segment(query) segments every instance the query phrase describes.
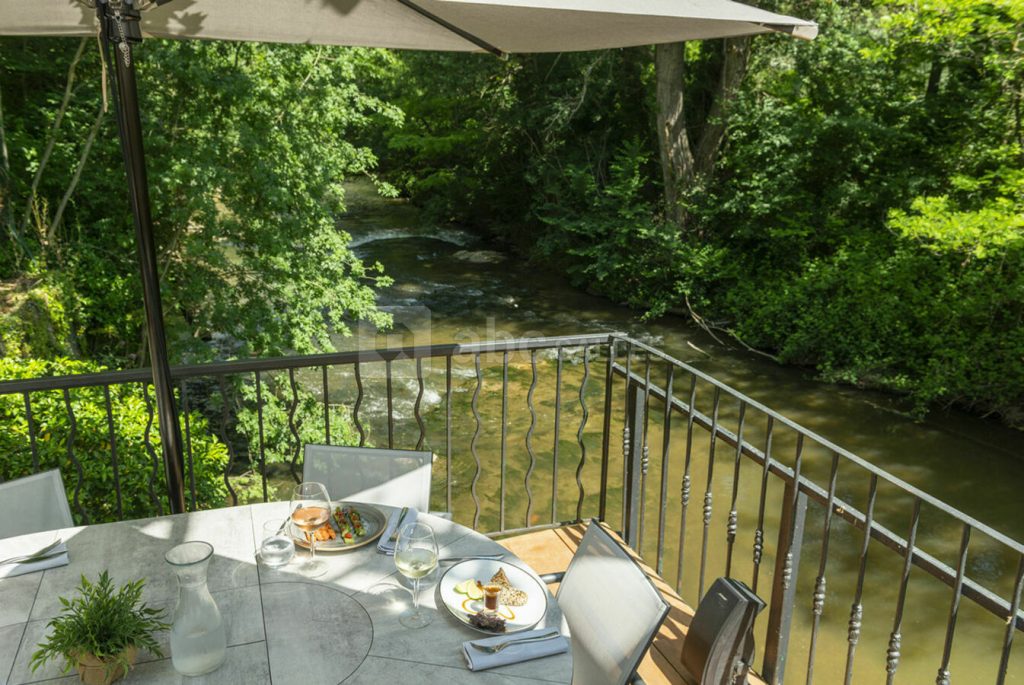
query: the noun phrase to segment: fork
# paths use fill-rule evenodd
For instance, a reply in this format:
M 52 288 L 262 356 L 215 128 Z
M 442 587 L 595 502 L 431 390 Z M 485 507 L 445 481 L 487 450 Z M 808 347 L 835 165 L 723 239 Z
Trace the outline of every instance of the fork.
M 445 557 L 440 557 L 438 560 L 439 563 L 448 563 L 474 559 L 485 560 L 500 560 L 505 554 L 483 554 L 481 555 L 453 556 Z
M 62 542 L 62 539 L 58 537 L 55 541 L 44 547 L 36 551 L 26 555 L 11 557 L 0 561 L 0 565 L 5 565 L 15 563 L 21 563 L 44 559 L 49 557 L 48 553 L 50 552 Z
M 479 644 L 475 642 L 468 643 L 477 650 L 490 654 L 498 653 L 508 647 L 513 645 L 544 641 L 556 638 L 561 636 L 560 632 L 556 631 L 530 637 L 509 639 L 504 641 L 493 644 Z

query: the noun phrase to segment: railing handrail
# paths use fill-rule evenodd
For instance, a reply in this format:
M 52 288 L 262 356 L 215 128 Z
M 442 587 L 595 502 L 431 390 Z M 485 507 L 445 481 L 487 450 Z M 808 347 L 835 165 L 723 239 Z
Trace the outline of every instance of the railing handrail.
M 953 507 L 898 477 L 839 446 L 809 429 L 782 415 L 741 392 L 686 363 L 635 339 L 619 334 L 611 334 L 615 340 L 624 342 L 641 349 L 683 369 L 687 372 L 727 392 L 740 401 L 809 438 L 823 447 L 838 454 L 857 466 L 945 513 L 952 516 L 961 522 L 1005 545 L 1019 554 L 1024 554 L 1024 545 L 969 515 Z M 616 372 L 621 375 L 626 370 L 616 363 Z M 695 416 L 702 416 L 710 427 L 710 419 L 695 411 Z M 638 377 L 634 382 L 644 383 L 644 379 Z M 789 479 L 792 480 L 792 471 L 787 469 Z
M 261 371 L 276 371 L 312 367 L 410 359 L 439 358 L 454 356 L 608 344 L 613 336 L 622 336 L 623 333 L 611 333 L 524 338 L 467 343 L 450 343 L 336 352 L 297 356 L 288 356 L 171 366 L 171 380 L 178 381 L 204 376 L 220 376 Z M 152 382 L 151 370 L 147 367 L 136 369 L 109 371 L 6 381 L 0 382 L 0 395 L 130 383 Z

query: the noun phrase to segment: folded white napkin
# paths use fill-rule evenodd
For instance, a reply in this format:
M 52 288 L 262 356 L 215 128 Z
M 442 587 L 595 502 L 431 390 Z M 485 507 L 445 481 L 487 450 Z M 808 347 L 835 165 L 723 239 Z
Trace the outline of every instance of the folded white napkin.
M 57 554 L 44 560 L 25 563 L 13 563 L 0 565 L 0 579 L 12 577 L 56 567 L 67 565 L 69 564 L 69 560 L 66 543 L 62 542 L 46 554 Z
M 463 643 L 463 652 L 469 671 L 479 671 L 563 653 L 569 650 L 569 641 L 563 636 L 545 640 L 510 645 L 499 652 L 491 654 L 473 648 L 470 642 L 482 645 L 495 644 L 508 640 L 534 637 L 553 632 L 551 627 L 510 634 L 504 634 Z
M 391 541 L 391 537 L 395 530 L 399 517 L 401 513 L 401 509 L 396 509 L 391 515 L 383 533 L 380 538 L 377 547 L 379 552 L 389 555 L 394 555 L 396 541 Z M 408 524 L 416 522 L 418 513 L 415 508 L 410 507 L 406 515 L 402 520 L 403 527 Z

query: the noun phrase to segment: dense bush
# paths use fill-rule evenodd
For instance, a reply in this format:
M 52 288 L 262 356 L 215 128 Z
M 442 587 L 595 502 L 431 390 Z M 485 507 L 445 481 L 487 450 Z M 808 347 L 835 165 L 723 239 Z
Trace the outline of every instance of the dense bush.
M 154 401 L 151 388 L 148 399 L 140 385 L 116 385 L 109 387 L 123 516 L 118 516 L 114 474 L 104 392 L 98 388 L 71 389 L 68 395 L 73 421 L 69 417 L 65 395 L 60 391 L 31 393 L 31 403 L 39 469 L 60 468 L 76 522 L 93 523 L 149 516 L 169 512 Z M 193 412 L 190 416 L 191 442 L 197 505 L 201 509 L 223 506 L 226 494 L 223 476 L 228 454 L 225 446 L 209 434 L 206 419 Z M 0 400 L 0 479 L 7 480 L 33 473 L 34 463 L 23 395 L 1 395 Z M 93 363 L 63 359 L 42 361 L 0 358 L 0 381 L 97 372 L 104 369 Z M 148 406 L 154 406 L 154 417 L 150 417 Z M 78 507 L 74 502 L 77 490 Z

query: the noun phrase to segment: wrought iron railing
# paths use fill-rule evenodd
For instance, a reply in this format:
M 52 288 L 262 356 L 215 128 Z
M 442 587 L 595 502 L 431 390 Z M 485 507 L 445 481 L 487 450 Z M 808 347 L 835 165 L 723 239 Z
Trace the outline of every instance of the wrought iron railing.
M 300 479 L 302 442 L 344 442 L 431 450 L 436 454 L 434 503 L 472 527 L 497 536 L 597 517 L 619 526 L 625 539 L 694 606 L 717 575 L 738 577 L 768 599 L 767 619 L 759 621 L 759 667 L 769 682 L 811 680 L 863 682 L 928 679 L 947 684 L 960 665 L 970 668 L 970 682 L 1007 682 L 1024 676 L 1024 660 L 1011 650 L 1016 632 L 1023 629 L 1024 546 L 688 365 L 642 342 L 616 333 L 464 344 L 439 345 L 185 366 L 172 368 L 186 449 L 187 502 L 193 508 L 272 498 L 274 487 Z M 149 371 L 140 370 L 0 382 L 8 430 L 22 434 L 24 471 L 62 467 L 74 510 L 84 523 L 90 510 L 80 498 L 91 472 L 103 465 L 111 519 L 139 512 L 122 505 L 128 439 L 115 428 L 118 405 L 131 387 L 143 398 L 148 421 L 141 442 L 146 463 L 147 514 L 164 513 Z M 220 477 L 225 500 L 212 502 L 199 485 L 196 420 L 228 447 Z M 79 420 L 98 408 L 89 425 L 103 427 L 104 439 L 89 443 Z M 971 631 L 956 630 L 960 615 L 970 611 Z M 66 422 L 39 418 L 62 409 Z M 810 543 L 821 548 L 817 555 L 801 554 Z

